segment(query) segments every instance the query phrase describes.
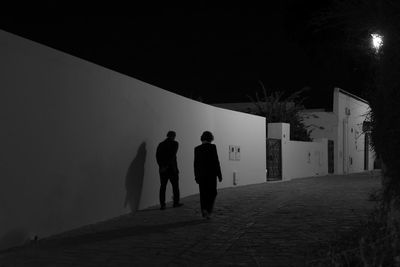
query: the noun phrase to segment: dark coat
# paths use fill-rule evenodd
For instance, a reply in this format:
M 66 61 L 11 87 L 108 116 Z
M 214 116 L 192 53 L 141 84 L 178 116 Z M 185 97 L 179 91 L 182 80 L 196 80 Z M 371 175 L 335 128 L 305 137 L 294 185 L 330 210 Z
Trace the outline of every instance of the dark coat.
M 178 174 L 179 172 L 177 164 L 177 159 L 176 155 L 178 150 L 179 145 L 177 141 L 167 138 L 158 145 L 156 153 L 156 159 L 159 166 L 159 169 L 160 173 L 174 174 Z
M 194 168 L 195 178 L 197 182 L 199 182 L 205 179 L 210 179 L 218 177 L 222 178 L 221 170 L 217 152 L 216 145 L 209 143 L 204 143 L 196 147 L 195 146 L 194 157 Z

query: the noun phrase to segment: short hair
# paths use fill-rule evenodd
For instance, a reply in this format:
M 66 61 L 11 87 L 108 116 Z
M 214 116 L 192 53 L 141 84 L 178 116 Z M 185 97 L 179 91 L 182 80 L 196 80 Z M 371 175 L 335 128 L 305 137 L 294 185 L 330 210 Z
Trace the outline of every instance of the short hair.
M 172 138 L 176 137 L 176 132 L 174 131 L 168 131 L 167 136 L 168 138 Z
M 215 139 L 214 138 L 211 132 L 207 131 L 204 131 L 202 135 L 201 136 L 201 141 L 204 141 L 211 142 Z

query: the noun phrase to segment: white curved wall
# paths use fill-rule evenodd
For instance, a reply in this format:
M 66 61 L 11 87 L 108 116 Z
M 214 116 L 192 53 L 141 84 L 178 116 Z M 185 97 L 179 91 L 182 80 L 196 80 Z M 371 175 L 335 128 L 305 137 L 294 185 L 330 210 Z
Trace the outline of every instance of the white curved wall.
M 29 235 L 45 236 L 123 214 L 139 208 L 145 208 L 158 203 L 159 176 L 155 158 L 156 145 L 165 138 L 167 130 L 175 130 L 180 147 L 178 154 L 178 163 L 180 170 L 180 188 L 182 197 L 199 192 L 193 176 L 193 148 L 200 143 L 200 134 L 207 129 L 214 133 L 221 163 L 224 180 L 220 187 L 232 187 L 232 172 L 237 171 L 240 185 L 265 182 L 265 118 L 217 108 L 185 98 L 83 60 L 5 32 L 0 30 L 0 112 L 2 128 L 0 132 L 1 147 L 0 160 L 0 249 L 14 245 Z M 240 161 L 228 161 L 228 145 L 240 145 L 242 152 Z M 131 208 L 124 205 L 127 193 Z M 171 189 L 169 184 L 167 200 L 171 199 Z

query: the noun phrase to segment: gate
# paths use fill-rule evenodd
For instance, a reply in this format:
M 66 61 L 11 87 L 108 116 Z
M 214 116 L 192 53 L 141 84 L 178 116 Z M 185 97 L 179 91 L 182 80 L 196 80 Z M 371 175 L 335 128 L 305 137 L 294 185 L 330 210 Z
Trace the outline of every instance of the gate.
M 272 139 L 268 138 L 266 143 L 267 147 L 266 146 L 267 156 L 267 181 L 271 181 L 282 180 L 282 157 L 281 140 L 279 139 Z

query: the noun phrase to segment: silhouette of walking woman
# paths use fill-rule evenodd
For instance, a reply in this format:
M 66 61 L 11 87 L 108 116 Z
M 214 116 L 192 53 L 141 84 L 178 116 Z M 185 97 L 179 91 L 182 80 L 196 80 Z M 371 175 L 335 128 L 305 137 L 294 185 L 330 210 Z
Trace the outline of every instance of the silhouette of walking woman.
M 217 178 L 222 183 L 222 176 L 216 146 L 210 143 L 215 139 L 210 131 L 205 131 L 201 136 L 201 140 L 202 144 L 194 148 L 194 166 L 195 180 L 198 185 L 199 183 L 200 199 L 200 203 L 202 216 L 209 220 L 211 213 L 212 215 L 215 200 L 217 195 Z

